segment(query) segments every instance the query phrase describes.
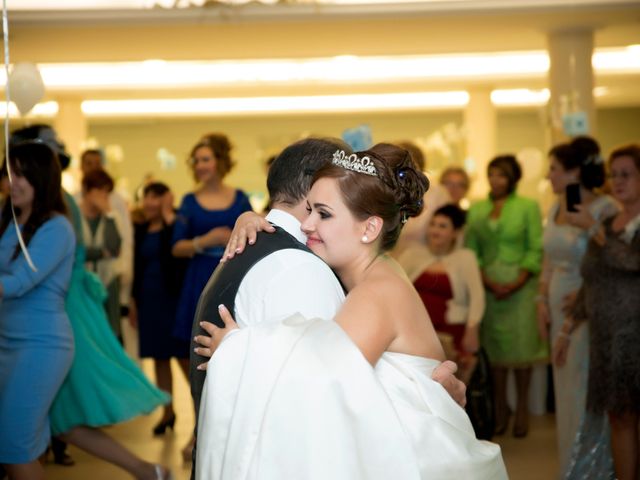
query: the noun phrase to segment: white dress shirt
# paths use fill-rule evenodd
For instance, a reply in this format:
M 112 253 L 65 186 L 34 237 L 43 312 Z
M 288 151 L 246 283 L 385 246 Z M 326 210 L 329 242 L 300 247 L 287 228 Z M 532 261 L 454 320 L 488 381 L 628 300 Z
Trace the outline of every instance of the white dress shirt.
M 296 313 L 300 313 L 307 318 L 320 318 L 332 321 L 345 298 L 344 292 L 334 273 L 318 256 L 302 250 L 286 249 L 272 253 L 255 264 L 244 277 L 235 298 L 235 319 L 240 327 L 255 325 L 262 322 L 275 322 L 280 321 Z M 265 219 L 282 228 L 302 243 L 306 243 L 306 237 L 300 228 L 302 224 L 292 215 L 279 209 L 272 209 Z
M 124 197 L 115 191 L 112 191 L 109 197 L 110 204 L 116 217 L 118 230 L 121 235 L 121 246 L 120 253 L 118 257 L 118 270 L 120 274 L 120 305 L 129 305 L 133 273 L 133 246 L 134 242 L 133 233 L 133 227 L 128 205 Z

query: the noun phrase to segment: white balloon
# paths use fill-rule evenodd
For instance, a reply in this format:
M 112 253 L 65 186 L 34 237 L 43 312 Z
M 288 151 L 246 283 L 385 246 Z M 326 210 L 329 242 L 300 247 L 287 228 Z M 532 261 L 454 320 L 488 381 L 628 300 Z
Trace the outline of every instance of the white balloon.
M 45 86 L 40 73 L 36 65 L 31 63 L 17 63 L 13 68 L 9 76 L 9 86 L 11 99 L 22 115 L 26 115 L 43 97 L 45 92 Z

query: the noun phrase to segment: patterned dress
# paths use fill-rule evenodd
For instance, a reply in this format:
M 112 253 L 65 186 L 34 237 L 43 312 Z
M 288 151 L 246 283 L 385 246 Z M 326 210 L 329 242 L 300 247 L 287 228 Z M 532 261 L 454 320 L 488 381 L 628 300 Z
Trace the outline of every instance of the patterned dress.
M 579 295 L 574 318 L 588 320 L 591 337 L 589 379 L 587 397 L 587 408 L 594 413 L 613 412 L 619 414 L 627 412 L 640 413 L 640 230 L 636 230 L 627 242 L 623 237 L 626 232 L 614 232 L 612 228 L 613 216 L 603 222 L 606 234 L 606 244 L 602 247 L 591 241 L 583 261 L 582 272 L 584 283 Z
M 572 313 L 576 320 L 588 321 L 590 337 L 589 348 L 589 370 L 587 394 L 587 410 L 576 437 L 565 478 L 572 480 L 588 480 L 597 472 L 597 478 L 607 480 L 615 478 L 611 456 L 609 429 L 606 413 L 640 412 L 640 294 L 640 229 L 636 228 L 615 232 L 612 228 L 613 216 L 603 222 L 606 238 L 604 247 L 591 240 L 583 260 L 581 269 L 583 284 Z M 636 225 L 637 219 L 627 226 Z

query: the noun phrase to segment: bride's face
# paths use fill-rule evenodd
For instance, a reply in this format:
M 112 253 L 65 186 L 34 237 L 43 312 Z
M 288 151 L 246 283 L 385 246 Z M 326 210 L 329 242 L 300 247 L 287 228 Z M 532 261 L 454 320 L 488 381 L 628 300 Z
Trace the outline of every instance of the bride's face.
M 307 238 L 307 246 L 317 255 L 333 268 L 340 268 L 347 264 L 361 252 L 363 247 L 362 238 L 366 229 L 366 221 L 360 221 L 355 218 L 344 202 L 337 180 L 330 178 L 322 178 L 315 182 L 307 197 L 307 209 L 309 215 L 301 227 Z

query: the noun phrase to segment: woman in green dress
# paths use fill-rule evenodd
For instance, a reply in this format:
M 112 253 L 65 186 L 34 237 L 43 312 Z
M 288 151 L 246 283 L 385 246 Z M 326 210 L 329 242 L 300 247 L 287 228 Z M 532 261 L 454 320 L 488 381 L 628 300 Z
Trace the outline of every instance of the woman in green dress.
M 534 200 L 521 197 L 516 194 L 516 187 L 521 175 L 521 168 L 513 155 L 504 155 L 493 158 L 488 167 L 489 197 L 474 204 L 469 211 L 466 235 L 466 245 L 476 253 L 481 269 L 486 292 L 486 310 L 481 325 L 481 343 L 487 352 L 493 368 L 496 412 L 496 434 L 505 433 L 510 414 L 506 400 L 506 384 L 508 369 L 515 369 L 517 404 L 513 435 L 517 437 L 525 437 L 528 431 L 528 396 L 532 364 L 547 360 L 549 350 L 537 331 L 535 300 L 537 289 L 537 276 L 541 269 L 542 255 L 542 230 L 540 209 Z

